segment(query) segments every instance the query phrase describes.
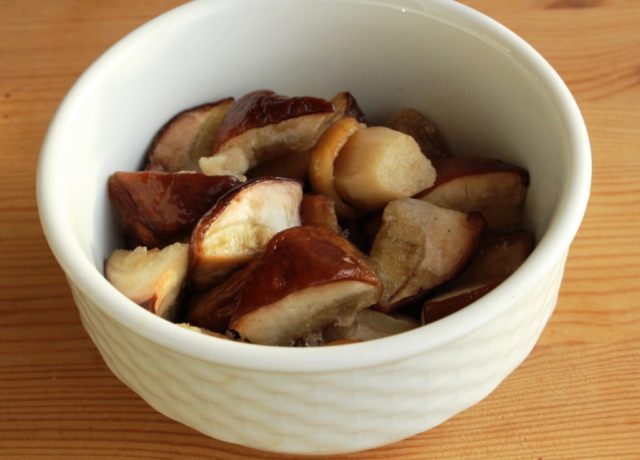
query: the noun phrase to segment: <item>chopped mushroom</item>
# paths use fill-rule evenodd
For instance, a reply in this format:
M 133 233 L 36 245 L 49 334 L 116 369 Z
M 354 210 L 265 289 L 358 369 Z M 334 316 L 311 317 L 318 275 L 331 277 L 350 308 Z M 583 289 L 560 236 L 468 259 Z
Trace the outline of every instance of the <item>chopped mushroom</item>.
M 467 266 L 450 284 L 450 286 L 462 286 L 487 280 L 507 278 L 525 261 L 532 251 L 534 244 L 533 234 L 525 231 L 519 230 L 504 234 L 487 234 L 482 236 L 477 250 Z
M 265 247 L 273 235 L 287 228 L 300 225 L 299 207 L 302 197 L 302 186 L 298 181 L 282 178 L 261 178 L 242 184 L 225 195 L 202 217 L 193 230 L 190 247 L 190 272 L 191 280 L 196 288 L 204 289 L 218 282 L 247 262 Z
M 325 121 L 334 111 L 333 104 L 323 99 L 308 97 L 287 97 L 278 95 L 271 91 L 262 90 L 249 93 L 238 100 L 227 113 L 221 124 L 217 137 L 213 144 L 211 156 L 200 158 L 200 167 L 204 173 L 211 175 L 231 174 L 236 175 L 243 175 L 251 168 L 262 162 L 299 153 L 305 153 L 313 147 L 322 133 Z
M 359 213 L 350 205 L 345 202 L 337 191 L 335 186 L 334 163 L 344 145 L 355 132 L 363 127 L 355 118 L 349 117 L 344 117 L 335 123 L 324 132 L 312 152 L 309 167 L 309 178 L 314 192 L 327 196 L 333 200 L 337 215 L 341 217 L 352 218 L 357 217 Z
M 115 250 L 108 259 L 105 266 L 105 275 L 112 285 L 130 299 L 155 314 L 169 320 L 173 320 L 180 295 L 186 279 L 188 262 L 188 245 L 180 243 L 176 243 L 161 249 L 148 249 L 144 247 L 139 247 L 132 251 L 122 250 Z
M 304 152 L 297 152 L 284 156 L 280 156 L 270 161 L 263 161 L 251 169 L 247 173 L 247 177 L 252 178 L 264 176 L 271 176 L 286 177 L 304 181 L 307 179 L 310 162 L 312 153 L 317 143 L 312 148 Z M 336 110 L 330 116 L 326 117 L 319 131 L 323 133 L 331 126 L 343 118 L 348 117 L 354 118 L 360 122 L 364 122 L 364 115 L 360 109 L 354 97 L 348 92 L 340 92 L 333 97 L 331 101 Z
M 492 231 L 503 232 L 511 231 L 519 225 L 529 182 L 529 175 L 525 169 L 497 160 L 478 158 L 457 157 L 436 161 L 437 178 L 433 186 L 419 194 L 418 198 L 440 206 L 465 212 L 476 211 L 481 212 L 486 220 L 488 229 Z
M 318 225 L 326 227 L 338 233 L 342 232 L 341 231 L 336 214 L 334 202 L 329 198 L 323 195 L 315 194 L 307 194 L 303 196 L 300 208 L 301 225 Z
M 502 280 L 489 280 L 459 287 L 455 289 L 441 294 L 426 301 L 423 306 L 422 311 L 422 324 L 427 324 L 441 319 L 458 311 L 474 302 L 498 286 Z
M 181 112 L 168 121 L 156 134 L 149 151 L 149 163 L 146 170 L 173 172 L 184 171 L 199 171 L 198 160 L 201 156 L 208 155 L 220 124 L 225 114 L 234 102 L 234 98 L 227 98 L 216 102 L 204 104 Z
M 370 127 L 356 130 L 347 140 L 334 162 L 335 187 L 340 196 L 346 201 L 358 209 L 369 211 L 381 210 L 390 201 L 410 197 L 430 186 L 434 183 L 436 173 L 430 161 L 423 155 L 414 139 L 406 134 L 384 127 Z
M 432 161 L 438 159 L 447 158 L 451 156 L 447 147 L 435 124 L 420 112 L 412 108 L 404 108 L 391 116 L 384 125 L 390 128 L 404 133 L 413 137 L 420 147 L 423 154 Z
M 231 176 L 207 176 L 197 172 L 169 173 L 150 171 L 141 172 L 117 172 L 110 176 L 108 182 L 109 197 L 120 217 L 125 235 L 132 246 L 161 247 L 179 240 L 187 239 L 192 229 L 200 218 L 221 196 L 239 183 L 237 179 Z
M 404 199 L 391 202 L 385 209 L 382 218 L 382 224 L 373 244 L 369 261 L 372 267 L 382 279 L 384 288 L 380 302 L 376 308 L 384 312 L 391 312 L 410 301 L 422 297 L 425 293 L 451 279 L 461 270 L 473 254 L 484 229 L 484 221 L 478 213 L 466 214 L 458 211 L 442 208 L 423 201 L 412 199 Z
M 377 302 L 381 291 L 381 283 L 374 273 L 369 269 L 361 253 L 350 243 L 327 228 L 315 226 L 304 226 L 285 230 L 274 237 L 256 263 L 248 267 L 247 281 L 230 320 L 229 327 L 245 340 L 254 343 L 270 345 L 292 345 L 299 339 L 321 331 L 330 324 L 348 325 L 353 322 L 357 312 Z

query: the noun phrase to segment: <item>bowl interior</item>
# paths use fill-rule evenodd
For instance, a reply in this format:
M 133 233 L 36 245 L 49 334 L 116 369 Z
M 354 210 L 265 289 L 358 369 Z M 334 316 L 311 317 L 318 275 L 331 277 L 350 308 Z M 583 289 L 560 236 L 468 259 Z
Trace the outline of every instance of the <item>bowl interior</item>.
M 394 110 L 410 105 L 421 110 L 437 122 L 455 154 L 498 158 L 521 165 L 530 171 L 531 183 L 526 206 L 528 227 L 542 240 L 565 193 L 576 147 L 567 124 L 572 122 L 559 101 L 567 98 L 559 79 L 539 56 L 505 29 L 456 2 L 307 1 L 288 0 L 270 2 L 246 1 L 192 2 L 136 30 L 102 56 L 75 85 L 58 112 L 45 143 L 40 166 L 39 196 L 43 225 L 58 259 L 70 278 L 95 284 L 106 258 L 118 244 L 118 229 L 106 195 L 106 178 L 117 170 L 137 170 L 153 134 L 171 115 L 190 106 L 264 87 L 289 95 L 311 95 L 329 97 L 341 90 L 351 90 L 370 120 L 381 121 Z M 92 274 L 76 261 L 79 257 L 90 263 Z

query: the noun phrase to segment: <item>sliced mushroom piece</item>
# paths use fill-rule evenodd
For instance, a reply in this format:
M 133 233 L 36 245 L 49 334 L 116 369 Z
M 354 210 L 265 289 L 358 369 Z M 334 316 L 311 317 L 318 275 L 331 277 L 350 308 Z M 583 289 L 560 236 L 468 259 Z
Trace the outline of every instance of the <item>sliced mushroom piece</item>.
M 241 338 L 252 343 L 271 345 L 289 345 L 315 332 L 320 332 L 330 324 L 347 325 L 352 323 L 357 312 L 378 302 L 382 283 L 368 267 L 361 253 L 346 240 L 327 228 L 316 226 L 303 226 L 286 230 L 273 237 L 255 265 L 250 266 L 251 273 L 229 323 L 229 328 L 238 333 Z
M 305 152 L 299 152 L 269 161 L 260 163 L 247 172 L 247 178 L 253 178 L 264 176 L 274 176 L 291 178 L 303 181 L 307 181 L 309 167 L 313 148 Z M 348 92 L 340 92 L 333 97 L 331 101 L 335 109 L 334 113 L 330 117 L 326 117 L 320 130 L 322 134 L 332 125 L 344 117 L 349 117 L 354 118 L 360 122 L 364 122 L 364 116 L 354 97 Z
M 458 311 L 474 302 L 498 286 L 502 280 L 486 280 L 481 282 L 459 287 L 451 291 L 446 292 L 427 300 L 423 305 L 422 314 L 422 324 L 427 324 L 441 319 Z
M 511 275 L 526 259 L 532 251 L 534 246 L 534 239 L 531 233 L 521 230 L 517 230 L 506 234 L 485 234 L 481 239 L 477 250 L 467 266 L 451 283 L 450 287 L 467 285 L 493 279 L 504 279 Z
M 433 186 L 419 194 L 417 198 L 427 201 L 440 206 L 466 212 L 475 211 L 481 212 L 486 219 L 488 229 L 497 232 L 507 232 L 516 228 L 520 222 L 529 182 L 528 172 L 522 168 L 498 160 L 481 158 L 457 157 L 436 162 L 437 178 Z
M 439 159 L 451 157 L 451 155 L 436 125 L 429 119 L 416 109 L 410 108 L 405 108 L 395 113 L 386 121 L 385 126 L 409 135 L 418 143 L 423 154 L 432 161 Z
M 337 233 L 341 232 L 338 222 L 334 204 L 332 200 L 323 195 L 311 194 L 304 194 L 300 208 L 301 225 L 318 225 L 326 227 Z
M 365 341 L 372 340 L 389 336 L 408 331 L 419 327 L 421 324 L 412 318 L 391 315 L 368 308 L 357 313 L 353 326 L 348 328 L 338 328 L 331 326 L 324 331 L 324 336 L 329 344 L 338 340 L 361 341 Z
M 271 177 L 283 177 L 298 180 L 304 183 L 307 179 L 308 175 L 308 168 L 310 160 L 311 151 L 305 151 L 283 157 L 279 157 L 272 160 L 260 163 L 248 171 L 246 175 L 248 179 L 253 179 L 266 176 Z
M 148 249 L 144 247 L 138 247 L 132 251 L 122 250 L 115 250 L 105 264 L 105 275 L 112 285 L 131 300 L 153 313 L 166 319 L 173 321 L 180 295 L 186 279 L 188 263 L 188 244 L 176 243 L 161 249 Z
M 234 98 L 226 98 L 219 101 L 205 104 L 180 112 L 168 121 L 158 132 L 154 138 L 150 147 L 148 157 L 149 162 L 145 169 L 157 171 L 175 172 L 187 170 L 195 171 L 199 169 L 198 160 L 201 156 L 208 155 L 219 126 L 225 114 L 234 102 Z
M 237 179 L 231 176 L 209 176 L 194 172 L 172 173 L 149 171 L 140 172 L 117 172 L 110 176 L 108 182 L 108 191 L 110 199 L 120 217 L 124 232 L 132 247 L 139 246 L 160 247 L 182 239 L 188 239 L 188 235 L 198 220 L 221 196 L 239 183 Z
M 327 100 L 310 97 L 284 97 L 267 90 L 260 90 L 246 94 L 235 103 L 224 117 L 211 150 L 211 156 L 201 158 L 199 163 L 203 172 L 210 175 L 230 174 L 235 175 L 243 175 L 251 168 L 262 162 L 289 155 L 307 152 L 315 145 L 322 132 L 323 123 L 334 111 L 333 105 Z
M 427 292 L 453 278 L 465 265 L 476 249 L 485 225 L 482 216 L 477 213 L 466 214 L 458 211 L 442 208 L 423 201 L 412 199 L 404 199 L 391 202 L 384 210 L 381 227 L 374 241 L 369 260 L 371 266 L 381 278 L 384 287 L 380 302 L 376 308 L 384 312 L 391 312 L 408 303 L 424 296 Z
M 190 250 L 190 275 L 193 285 L 198 289 L 205 289 L 218 282 L 247 262 L 264 248 L 273 235 L 287 228 L 300 225 L 299 209 L 302 196 L 302 186 L 298 181 L 282 178 L 260 178 L 241 185 L 232 190 L 220 199 L 199 221 L 192 232 Z
M 345 203 L 335 187 L 334 166 L 335 161 L 344 145 L 355 132 L 363 127 L 355 118 L 349 117 L 344 117 L 333 124 L 325 131 L 311 153 L 309 168 L 309 177 L 313 191 L 333 199 L 336 210 L 337 216 L 348 218 L 355 218 L 360 214 L 350 205 Z
M 236 308 L 239 297 L 249 280 L 254 267 L 258 260 L 257 256 L 249 262 L 243 269 L 238 270 L 221 283 L 206 291 L 197 294 L 190 299 L 186 306 L 187 313 L 186 318 L 189 323 L 195 326 L 219 333 L 224 334 L 227 330 L 229 321 L 234 310 Z
M 355 131 L 340 150 L 334 164 L 335 188 L 341 197 L 356 208 L 368 211 L 382 209 L 388 202 L 412 196 L 430 186 L 434 183 L 436 173 L 431 163 L 421 152 L 418 145 L 413 138 L 403 133 L 384 127 L 370 127 Z

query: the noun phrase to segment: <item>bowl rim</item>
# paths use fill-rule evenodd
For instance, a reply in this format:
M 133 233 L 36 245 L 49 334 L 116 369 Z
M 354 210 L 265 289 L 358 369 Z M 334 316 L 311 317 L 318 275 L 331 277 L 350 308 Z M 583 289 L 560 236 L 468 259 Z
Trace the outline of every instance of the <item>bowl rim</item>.
M 112 286 L 84 253 L 78 242 L 68 237 L 72 232 L 70 219 L 59 218 L 67 213 L 55 191 L 59 190 L 56 175 L 47 172 L 55 170 L 56 146 L 67 129 L 66 124 L 76 105 L 91 89 L 104 69 L 141 36 L 165 27 L 176 20 L 185 21 L 207 8 L 233 8 L 235 2 L 230 0 L 207 2 L 203 0 L 182 5 L 155 18 L 139 27 L 112 46 L 83 73 L 67 94 L 54 115 L 44 140 L 38 164 L 36 185 L 38 208 L 42 227 L 51 250 L 71 283 L 93 302 L 104 313 L 136 335 L 140 335 L 162 347 L 200 360 L 238 368 L 266 371 L 304 373 L 353 370 L 403 360 L 459 339 L 492 320 L 525 299 L 521 285 L 541 282 L 553 266 L 563 261 L 585 213 L 591 186 L 591 153 L 587 129 L 577 104 L 564 82 L 547 61 L 530 45 L 503 25 L 468 6 L 446 0 L 414 0 L 408 4 L 386 0 L 347 0 L 350 4 L 389 7 L 447 22 L 503 47 L 547 89 L 552 105 L 558 114 L 566 133 L 568 156 L 567 170 L 572 172 L 563 185 L 559 200 L 549 226 L 532 253 L 519 269 L 491 292 L 464 309 L 433 323 L 399 334 L 371 341 L 338 346 L 311 348 L 288 348 L 239 343 L 212 337 L 180 327 L 138 307 Z M 320 0 L 334 4 L 336 0 Z

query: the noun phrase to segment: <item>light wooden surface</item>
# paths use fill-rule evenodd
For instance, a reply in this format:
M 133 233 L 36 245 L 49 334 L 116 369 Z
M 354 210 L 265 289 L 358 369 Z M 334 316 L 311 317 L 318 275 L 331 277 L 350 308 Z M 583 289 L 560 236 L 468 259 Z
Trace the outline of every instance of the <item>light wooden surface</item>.
M 571 250 L 557 309 L 531 356 L 489 398 L 433 430 L 384 448 L 345 458 L 455 459 L 460 458 L 517 459 L 640 458 L 640 0 L 468 0 L 464 1 L 505 24 L 536 47 L 560 73 L 577 98 L 589 128 L 593 150 L 593 192 L 586 218 Z M 0 458 L 274 458 L 266 454 L 215 441 L 159 415 L 110 374 L 82 327 L 62 273 L 50 253 L 39 226 L 34 193 L 34 178 L 38 152 L 47 124 L 65 92 L 87 65 L 113 42 L 148 19 L 182 2 L 175 0 L 57 0 L 0 0 L 0 257 Z

